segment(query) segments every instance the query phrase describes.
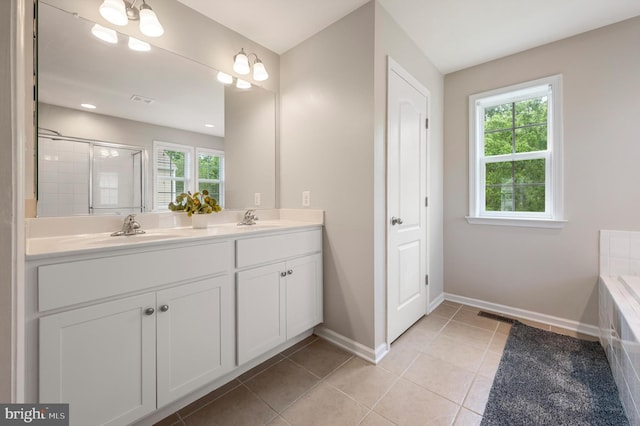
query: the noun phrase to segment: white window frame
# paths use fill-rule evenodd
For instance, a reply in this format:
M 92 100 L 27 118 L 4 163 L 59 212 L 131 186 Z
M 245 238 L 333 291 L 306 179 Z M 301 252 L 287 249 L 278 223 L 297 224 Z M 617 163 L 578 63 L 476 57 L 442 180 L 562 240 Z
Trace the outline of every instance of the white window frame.
M 191 146 L 159 141 L 153 141 L 153 195 L 153 211 L 159 211 L 168 210 L 168 205 L 158 205 L 157 193 L 158 179 L 158 162 L 157 164 L 158 152 L 166 150 L 185 152 L 185 175 L 184 179 L 185 185 L 185 190 L 191 191 L 194 180 L 193 175 L 194 177 L 194 148 Z
M 225 173 L 224 153 L 223 151 L 206 148 L 196 148 L 196 151 L 194 165 L 196 177 L 195 176 L 196 188 L 200 188 L 200 182 L 211 183 L 219 183 L 220 193 L 218 203 L 221 207 L 224 207 L 225 191 Z M 220 158 L 220 164 L 219 179 L 216 180 L 212 179 L 201 179 L 199 175 L 199 154 L 203 154 Z
M 555 75 L 531 81 L 473 95 L 469 97 L 469 214 L 466 218 L 470 224 L 483 224 L 551 228 L 559 228 L 564 226 L 563 208 L 562 109 L 562 75 Z M 547 150 L 541 151 L 484 157 L 484 112 L 486 108 L 511 102 L 516 102 L 544 95 L 548 96 Z M 545 212 L 498 212 L 485 210 L 485 164 L 492 162 L 529 160 L 530 159 L 546 159 L 545 188 Z

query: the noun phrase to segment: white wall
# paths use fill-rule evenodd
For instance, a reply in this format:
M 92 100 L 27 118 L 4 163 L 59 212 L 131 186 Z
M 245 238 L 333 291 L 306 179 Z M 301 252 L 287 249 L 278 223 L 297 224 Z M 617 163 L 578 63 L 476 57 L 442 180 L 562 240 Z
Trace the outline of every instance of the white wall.
M 443 78 L 381 6 L 372 1 L 284 54 L 281 59 L 281 192 L 282 208 L 300 208 L 302 191 L 311 190 L 311 207 L 325 209 L 324 269 L 325 327 L 374 351 L 386 342 L 386 93 L 387 56 L 389 54 L 431 90 L 431 113 L 429 189 L 433 202 L 430 212 L 433 230 L 428 251 L 433 252 L 430 264 L 434 283 L 432 293 L 442 293 L 442 116 Z
M 445 152 L 445 233 L 445 292 L 536 312 L 593 325 L 597 324 L 598 229 L 640 230 L 640 166 L 640 144 L 637 125 L 640 114 L 640 56 L 637 49 L 640 36 L 640 17 L 445 76 Z M 558 73 L 563 74 L 564 156 L 564 183 L 566 227 L 560 230 L 468 225 L 464 218 L 468 213 L 468 95 Z

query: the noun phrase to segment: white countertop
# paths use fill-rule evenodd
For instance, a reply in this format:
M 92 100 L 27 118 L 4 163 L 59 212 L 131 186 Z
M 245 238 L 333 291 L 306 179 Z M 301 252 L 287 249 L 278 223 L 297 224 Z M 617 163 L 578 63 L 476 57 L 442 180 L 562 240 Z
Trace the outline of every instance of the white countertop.
M 266 220 L 258 222 L 254 225 L 240 225 L 233 223 L 215 224 L 203 229 L 196 229 L 188 227 L 145 229 L 145 233 L 131 236 L 120 236 L 112 237 L 111 232 L 69 235 L 34 238 L 28 238 L 26 242 L 26 256 L 27 260 L 44 258 L 52 256 L 90 253 L 143 246 L 162 245 L 168 243 L 182 242 L 219 237 L 224 237 L 256 235 L 296 229 L 311 228 L 316 228 L 322 224 L 301 221 L 287 220 Z

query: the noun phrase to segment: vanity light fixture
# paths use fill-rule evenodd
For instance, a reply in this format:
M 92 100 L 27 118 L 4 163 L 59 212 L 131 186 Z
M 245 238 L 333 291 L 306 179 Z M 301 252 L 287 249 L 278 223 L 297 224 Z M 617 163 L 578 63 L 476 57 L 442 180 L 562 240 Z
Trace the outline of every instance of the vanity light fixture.
M 136 9 L 137 0 L 104 0 L 99 9 L 101 16 L 114 25 L 123 26 L 127 25 L 128 21 L 140 21 L 140 31 L 145 35 L 151 37 L 159 37 L 165 32 L 155 13 L 147 3 L 143 0 L 141 5 Z
M 216 126 L 212 124 L 205 124 L 204 126 L 208 128 L 213 128 Z
M 117 43 L 118 39 L 116 31 L 112 29 L 104 27 L 98 24 L 96 24 L 92 27 L 91 32 L 92 34 L 99 39 L 111 44 Z
M 240 89 L 249 89 L 252 87 L 251 83 L 248 82 L 244 80 L 238 78 L 236 82 L 236 87 Z
M 129 37 L 128 46 L 131 50 L 144 52 L 149 50 L 150 52 L 151 48 L 150 44 L 143 41 L 137 39 L 133 37 Z
M 82 102 L 81 107 L 88 109 L 96 109 L 97 107 L 95 105 L 87 103 L 83 103 Z
M 269 75 L 266 70 L 265 66 L 255 53 L 246 54 L 243 48 L 242 48 L 239 53 L 234 56 L 234 63 L 233 67 L 234 71 L 241 75 L 248 75 L 251 71 L 251 66 L 249 58 L 252 54 L 255 58 L 253 65 L 253 79 L 256 81 L 264 81 L 268 79 Z
M 223 72 L 218 72 L 217 76 L 217 80 L 222 83 L 225 84 L 232 84 L 233 82 L 233 77 L 230 75 Z

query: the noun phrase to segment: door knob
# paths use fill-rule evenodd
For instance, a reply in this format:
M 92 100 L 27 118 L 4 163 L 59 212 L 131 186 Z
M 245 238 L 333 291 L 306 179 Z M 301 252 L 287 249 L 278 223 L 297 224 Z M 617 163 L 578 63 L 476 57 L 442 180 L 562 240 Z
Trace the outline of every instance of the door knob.
M 394 216 L 394 217 L 391 218 L 391 224 L 394 225 L 399 224 L 400 226 L 403 222 L 403 220 Z
M 144 311 L 145 315 L 149 316 L 154 314 L 155 311 L 154 308 L 150 308 L 152 307 L 148 308 Z
M 161 312 L 167 312 L 169 309 L 169 305 L 165 304 L 160 307 Z
M 282 272 L 280 273 L 281 277 L 285 277 L 287 274 L 287 272 Z
M 288 276 L 289 275 L 293 274 L 293 270 L 289 269 L 287 272 Z

